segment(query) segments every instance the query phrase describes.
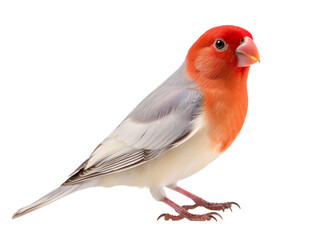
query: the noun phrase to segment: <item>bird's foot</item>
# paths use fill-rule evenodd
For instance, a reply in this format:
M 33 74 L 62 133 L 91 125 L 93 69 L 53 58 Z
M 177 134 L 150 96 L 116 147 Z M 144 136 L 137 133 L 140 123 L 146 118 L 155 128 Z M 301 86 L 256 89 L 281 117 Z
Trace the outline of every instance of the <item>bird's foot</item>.
M 170 188 L 186 196 L 194 201 L 196 203 L 193 205 L 189 205 L 181 206 L 186 210 L 193 209 L 200 206 L 204 207 L 210 210 L 217 211 L 221 210 L 223 211 L 226 209 L 230 209 L 232 212 L 232 206 L 235 205 L 239 207 L 240 208 L 239 204 L 238 204 L 235 202 L 215 203 L 208 202 L 201 198 L 177 186 L 170 187 Z
M 235 205 L 239 207 L 240 208 L 239 204 L 238 204 L 235 202 L 216 203 L 214 203 L 208 202 L 202 199 L 201 199 L 198 201 L 193 205 L 186 205 L 182 206 L 185 210 L 194 209 L 200 206 L 210 210 L 218 211 L 220 210 L 224 211 L 226 209 L 230 209 L 232 212 L 232 206 Z
M 156 219 L 158 220 L 163 217 L 165 219 L 163 220 L 169 221 L 167 220 L 177 221 L 185 218 L 191 221 L 209 221 L 212 219 L 216 220 L 217 222 L 217 218 L 213 215 L 219 216 L 222 219 L 221 215 L 215 212 L 211 212 L 206 214 L 192 214 L 185 210 L 186 211 L 183 211 L 177 215 L 172 215 L 167 213 L 163 214 L 162 214 Z

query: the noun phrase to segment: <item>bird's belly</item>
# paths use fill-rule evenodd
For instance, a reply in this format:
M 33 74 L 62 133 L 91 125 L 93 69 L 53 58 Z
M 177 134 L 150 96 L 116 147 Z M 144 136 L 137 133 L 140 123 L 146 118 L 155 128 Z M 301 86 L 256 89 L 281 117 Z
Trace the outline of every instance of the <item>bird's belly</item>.
M 151 187 L 166 186 L 177 182 L 177 181 L 190 176 L 197 172 L 206 166 L 220 155 L 218 151 L 219 145 L 213 146 L 207 135 L 206 130 L 202 129 L 184 143 L 177 147 L 152 160 L 137 167 L 121 172 L 105 176 L 100 184 L 104 186 L 125 185 L 143 187 Z

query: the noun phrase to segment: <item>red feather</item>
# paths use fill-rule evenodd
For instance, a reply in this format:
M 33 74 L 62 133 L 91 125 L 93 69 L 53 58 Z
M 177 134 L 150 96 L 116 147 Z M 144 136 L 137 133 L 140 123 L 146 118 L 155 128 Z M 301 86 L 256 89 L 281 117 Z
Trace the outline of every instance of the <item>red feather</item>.
M 237 58 L 235 52 L 240 43 L 241 39 L 247 36 L 252 38 L 251 34 L 247 31 L 239 27 L 231 26 L 222 26 L 208 30 L 193 44 L 189 51 L 186 60 L 186 71 L 190 78 L 198 83 L 198 87 L 203 95 L 203 105 L 205 117 L 208 124 L 208 132 L 212 145 L 220 144 L 220 152 L 225 151 L 235 139 L 243 125 L 246 116 L 248 104 L 248 100 L 246 84 L 249 67 L 237 68 Z M 225 51 L 217 51 L 214 46 L 215 39 L 222 39 L 227 43 L 227 47 Z

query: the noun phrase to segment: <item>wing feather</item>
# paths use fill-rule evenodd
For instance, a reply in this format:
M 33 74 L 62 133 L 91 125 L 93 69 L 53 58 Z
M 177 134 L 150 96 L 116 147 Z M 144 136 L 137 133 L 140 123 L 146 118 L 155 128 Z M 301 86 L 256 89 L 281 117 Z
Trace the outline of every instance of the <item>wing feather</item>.
M 184 65 L 137 106 L 120 125 L 116 128 L 114 132 L 98 146 L 87 160 L 79 166 L 73 174 L 63 185 L 67 185 L 81 182 L 94 177 L 126 170 L 137 166 L 149 161 L 184 142 L 197 131 L 196 123 L 201 113 L 202 100 L 202 96 L 196 88 L 196 84 L 188 79 L 184 72 Z

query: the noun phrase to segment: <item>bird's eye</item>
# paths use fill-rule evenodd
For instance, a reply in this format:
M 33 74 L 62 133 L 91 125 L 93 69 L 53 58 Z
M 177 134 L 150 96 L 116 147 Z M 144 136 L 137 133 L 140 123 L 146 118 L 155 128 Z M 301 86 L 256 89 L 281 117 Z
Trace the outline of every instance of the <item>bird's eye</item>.
M 226 50 L 227 46 L 227 45 L 224 40 L 220 39 L 216 39 L 214 43 L 214 46 L 217 51 L 222 51 Z

